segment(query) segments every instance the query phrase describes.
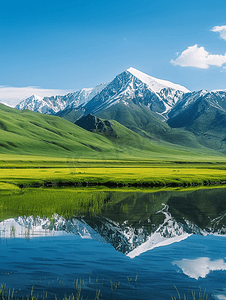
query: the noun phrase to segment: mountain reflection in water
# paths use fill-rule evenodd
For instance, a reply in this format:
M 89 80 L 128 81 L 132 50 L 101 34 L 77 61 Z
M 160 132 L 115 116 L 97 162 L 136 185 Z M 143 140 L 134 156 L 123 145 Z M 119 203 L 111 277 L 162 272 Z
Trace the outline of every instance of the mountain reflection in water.
M 153 193 L 131 192 L 109 192 L 105 194 L 108 201 L 103 207 L 100 215 L 87 215 L 68 218 L 63 217 L 56 214 L 50 218 L 28 216 L 13 218 L 5 220 L 0 223 L 0 237 L 27 237 L 59 235 L 67 233 L 78 235 L 84 238 L 89 238 L 110 244 L 118 251 L 123 253 L 132 258 L 142 253 L 160 246 L 168 245 L 185 239 L 193 234 L 205 236 L 211 234 L 225 235 L 226 231 L 226 189 L 203 189 L 192 191 L 161 191 Z
M 0 264 L 0 283 L 6 284 L 11 290 L 15 289 L 19 298 L 29 294 L 34 286 L 34 293 L 39 294 L 48 290 L 49 299 L 63 299 L 64 295 L 77 295 L 76 284 L 82 280 L 84 282 L 81 293 L 84 298 L 90 300 L 97 299 L 97 290 L 104 294 L 102 299 L 133 300 L 142 299 L 154 299 L 163 300 L 178 296 L 174 284 L 181 294 L 187 294 L 189 289 L 198 293 L 200 287 L 215 299 L 225 299 L 226 295 L 225 287 L 226 277 L 226 263 L 225 259 L 226 247 L 225 241 L 226 233 L 225 223 L 226 209 L 226 189 L 220 188 L 211 189 L 190 191 L 138 191 L 129 192 L 125 191 L 87 190 L 83 192 L 75 190 L 69 197 L 65 189 L 65 199 L 57 202 L 54 198 L 58 190 L 51 194 L 51 190 L 43 191 L 41 195 L 48 193 L 43 210 L 39 210 L 40 206 L 34 201 L 28 206 L 30 199 L 26 193 L 12 196 L 11 201 L 1 198 L 0 223 L 0 245 L 1 249 Z M 97 199 L 102 199 L 94 214 L 87 213 L 75 214 L 73 198 L 74 194 L 77 199 L 83 197 L 91 203 L 97 204 Z M 12 212 L 7 201 L 14 204 Z M 48 217 L 43 215 L 43 211 L 50 211 Z M 8 218 L 3 215 L 12 215 L 16 218 Z M 29 206 L 29 214 L 24 208 Z M 34 210 L 33 214 L 30 207 Z

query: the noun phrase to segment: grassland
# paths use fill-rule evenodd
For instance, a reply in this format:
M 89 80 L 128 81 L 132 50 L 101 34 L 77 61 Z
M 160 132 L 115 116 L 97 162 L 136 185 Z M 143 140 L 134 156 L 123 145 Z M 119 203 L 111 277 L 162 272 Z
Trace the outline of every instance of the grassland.
M 32 112 L 27 110 L 23 111 L 19 111 L 0 104 L 0 153 L 11 155 L 21 155 L 49 157 L 50 160 L 55 157 L 57 161 L 59 157 L 67 159 L 79 159 L 120 160 L 150 160 L 154 159 L 161 160 L 187 160 L 191 161 L 195 158 L 202 160 L 221 159 L 226 160 L 224 155 L 216 151 L 204 147 L 197 143 L 194 143 L 194 147 L 189 147 L 177 145 L 159 140 L 154 137 L 145 138 L 125 127 L 116 121 L 112 120 L 112 126 L 117 134 L 117 138 L 87 131 L 80 127 L 66 120 L 59 117 L 46 115 Z
M 103 185 L 111 187 L 118 186 L 148 186 L 153 187 L 176 186 L 207 185 L 222 184 L 226 183 L 226 163 L 223 159 L 221 162 L 217 161 L 203 162 L 186 162 L 151 160 L 84 160 L 62 159 L 26 156 L 0 155 L 0 184 L 10 184 L 21 187 L 35 187 L 44 186 L 48 187 L 55 186 L 80 186 Z
M 113 120 L 112 126 L 117 134 L 117 138 L 87 131 L 72 123 L 58 117 L 40 114 L 29 111 L 19 111 L 0 104 L 0 178 L 1 188 L 6 184 L 22 187 L 57 186 L 81 186 L 91 185 L 120 186 L 180 186 L 225 183 L 226 179 L 226 156 L 220 153 L 197 144 L 192 148 L 172 144 L 154 139 L 144 138 Z

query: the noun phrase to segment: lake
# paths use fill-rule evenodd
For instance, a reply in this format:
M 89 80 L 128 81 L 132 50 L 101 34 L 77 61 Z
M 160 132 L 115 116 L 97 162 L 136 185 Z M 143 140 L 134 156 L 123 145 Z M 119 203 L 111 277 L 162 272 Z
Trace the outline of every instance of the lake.
M 104 191 L 104 203 L 98 213 L 86 213 L 70 216 L 60 215 L 56 206 L 55 213 L 50 216 L 40 215 L 34 207 L 34 214 L 5 211 L 3 205 L 0 226 L 0 282 L 8 288 L 7 293 L 16 298 L 34 295 L 41 299 L 62 299 L 73 294 L 76 299 L 110 299 L 114 300 L 149 299 L 171 299 L 171 296 L 178 298 L 177 289 L 184 300 L 184 295 L 188 293 L 189 299 L 193 299 L 190 291 L 196 292 L 196 300 L 200 291 L 208 293 L 208 299 L 226 299 L 226 189 L 222 188 L 188 190 L 180 191 L 126 190 Z M 86 193 L 95 193 L 95 197 L 100 193 L 103 200 L 103 191 L 86 190 Z M 66 203 L 67 192 L 61 202 Z

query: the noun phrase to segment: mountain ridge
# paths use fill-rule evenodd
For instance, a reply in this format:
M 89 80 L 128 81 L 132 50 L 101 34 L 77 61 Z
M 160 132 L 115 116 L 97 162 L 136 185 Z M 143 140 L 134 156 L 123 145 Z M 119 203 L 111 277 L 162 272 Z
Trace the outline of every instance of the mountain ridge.
M 90 100 L 86 105 L 82 106 L 76 108 L 76 110 L 82 110 L 84 115 L 90 113 L 94 115 L 110 107 L 119 103 L 124 103 L 122 104 L 129 107 L 132 102 L 138 105 L 141 103 L 148 107 L 155 115 L 159 119 L 163 121 L 167 120 L 167 115 L 171 108 L 181 99 L 184 94 L 184 92 L 180 90 L 176 90 L 171 87 L 174 86 L 179 86 L 171 83 L 170 87 L 153 81 L 153 77 L 151 77 L 139 71 L 138 76 L 133 75 L 134 70 L 133 68 L 133 72 L 127 70 L 123 72 L 118 75 L 99 93 Z M 67 118 L 66 116 L 68 113 L 68 108 L 66 113 L 61 112 L 61 116 Z M 167 80 L 163 82 L 168 84 Z M 151 87 L 152 83 L 154 88 Z M 141 73 L 144 75 L 139 75 Z M 181 88 L 184 89 L 188 90 L 185 88 Z
M 129 77 L 131 81 L 127 83 L 126 89 L 120 91 L 120 95 L 118 98 L 116 92 L 113 96 L 114 91 L 111 90 L 111 98 L 108 102 L 108 106 L 121 97 L 127 98 L 132 96 L 134 98 L 138 96 L 141 98 L 143 97 L 147 97 L 147 92 L 149 95 L 149 99 L 152 95 L 153 100 L 159 100 L 164 102 L 160 105 L 164 108 L 164 104 L 167 103 L 165 108 L 166 112 L 175 103 L 171 103 L 173 98 L 174 102 L 181 98 L 181 93 L 189 92 L 188 89 L 180 85 L 164 80 L 155 78 L 135 69 L 132 66 L 115 77 L 111 82 L 98 85 L 92 88 L 85 88 L 77 92 L 66 94 L 65 96 L 39 97 L 38 101 L 44 101 L 43 105 L 36 105 L 29 102 L 35 98 L 34 95 L 20 102 L 15 108 L 22 110 L 23 109 L 29 109 L 33 111 L 50 114 L 61 112 L 66 109 L 82 107 L 84 106 L 97 95 L 101 93 L 112 81 L 118 85 L 117 79 L 124 80 Z M 161 109 L 157 113 L 163 113 Z M 128 104 L 124 100 L 125 105 Z M 140 89 L 136 91 L 138 87 Z M 171 91 L 172 95 L 169 95 Z
M 62 96 L 38 98 L 30 97 L 31 103 L 28 100 L 15 107 L 19 109 L 26 109 L 35 110 L 47 114 L 54 114 L 67 120 L 74 123 L 85 115 L 92 114 L 99 118 L 110 120 L 116 120 L 126 127 L 147 138 L 166 141 L 176 145 L 194 146 L 198 143 L 221 152 L 226 153 L 226 131 L 223 129 L 226 128 L 226 91 L 211 91 L 203 90 L 190 92 L 186 87 L 167 81 L 155 78 L 135 69 L 131 67 L 116 76 L 110 83 L 102 84 L 90 89 L 83 89 L 77 92 Z
M 84 88 L 78 91 L 71 93 L 69 93 L 63 96 L 59 96 L 41 97 L 36 95 L 32 95 L 15 106 L 15 108 L 21 110 L 28 109 L 36 112 L 48 114 L 54 114 L 65 109 L 66 107 L 70 107 L 70 108 L 79 106 L 85 104 L 104 88 L 109 83 L 104 83 L 96 86 L 92 88 Z

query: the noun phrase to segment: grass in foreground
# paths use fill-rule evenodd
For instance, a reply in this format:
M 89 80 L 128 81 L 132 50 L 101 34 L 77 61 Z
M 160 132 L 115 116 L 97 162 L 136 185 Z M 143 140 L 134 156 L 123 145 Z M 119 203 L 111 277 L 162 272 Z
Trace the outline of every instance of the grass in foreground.
M 102 294 L 105 291 L 106 294 L 106 286 L 108 289 L 107 293 L 111 295 L 111 300 L 114 295 L 114 299 L 117 299 L 117 290 L 120 289 L 120 284 L 123 284 L 119 281 L 113 282 L 114 281 L 104 278 L 98 279 L 98 276 L 92 280 L 89 273 L 89 277 L 86 281 L 85 278 L 81 278 L 74 280 L 73 284 L 74 292 L 70 295 L 66 296 L 66 292 L 62 298 L 54 294 L 54 300 L 60 299 L 65 300 L 76 300 L 91 299 L 95 300 L 104 299 Z M 53 295 L 49 296 L 47 291 L 43 290 L 41 294 L 34 294 L 34 286 L 32 286 L 30 294 L 25 296 L 17 296 L 18 291 L 8 288 L 5 284 L 1 284 L 0 291 L 0 300 L 26 299 L 29 300 L 45 300 L 53 298 Z M 182 297 L 176 287 L 178 298 L 171 295 L 171 300 L 206 300 L 210 299 L 206 293 L 206 291 L 203 292 L 200 287 L 200 291 L 196 294 L 195 291 L 188 291 L 187 294 Z M 136 289 L 137 285 L 137 274 L 135 279 L 131 277 L 127 277 L 127 281 L 124 285 L 123 289 L 125 289 L 125 285 L 128 285 L 127 290 L 131 286 L 132 290 Z M 58 281 L 59 285 L 64 284 L 59 279 Z M 83 297 L 85 291 L 87 299 Z M 89 296 L 87 297 L 87 293 Z
M 18 299 L 37 300 L 57 299 L 68 300 L 76 300 L 91 299 L 95 300 L 104 299 L 102 294 L 106 294 L 110 295 L 111 299 L 117 299 L 117 294 L 118 290 L 123 290 L 128 293 L 130 289 L 134 292 L 139 292 L 139 289 L 137 289 L 138 281 L 138 276 L 133 277 L 121 278 L 123 280 L 114 280 L 107 278 L 97 278 L 99 277 L 91 278 L 90 272 L 88 278 L 81 278 L 73 280 L 73 288 L 69 290 L 73 291 L 72 294 L 67 296 L 65 292 L 63 297 L 59 297 L 59 295 L 54 295 L 44 290 L 40 293 L 35 293 L 35 285 L 32 286 L 30 294 L 25 296 L 17 296 L 18 292 L 14 289 L 7 288 L 6 284 L 0 284 L 0 300 L 14 300 Z M 182 297 L 181 296 L 178 290 L 175 285 L 176 290 L 179 297 L 171 296 L 171 300 L 209 300 L 208 294 L 200 289 L 197 293 L 193 290 L 188 290 L 187 294 Z M 57 277 L 57 282 L 59 286 L 65 284 Z M 39 284 L 42 283 L 40 279 Z M 62 295 L 64 293 L 61 291 Z
M 196 295 L 195 291 L 192 291 L 188 290 L 187 295 L 185 293 L 183 298 L 183 295 L 182 298 L 177 288 L 175 287 L 177 286 L 174 286 L 177 292 L 178 296 L 178 298 L 174 297 L 176 296 L 171 296 L 171 299 L 174 300 L 190 300 L 188 299 L 195 300 L 206 300 L 211 299 L 208 296 L 208 294 L 206 294 L 206 290 L 202 291 L 200 287 L 200 290 L 198 293 L 198 294 L 197 298 Z M 189 291 L 191 295 L 191 296 L 190 298 Z
M 98 275 L 94 276 L 89 273 L 88 272 L 88 276 L 78 278 L 73 280 L 73 282 L 67 284 L 67 286 L 65 289 L 65 284 L 63 280 L 59 279 L 49 281 L 45 279 L 43 283 L 41 279 L 36 282 L 32 281 L 31 291 L 27 295 L 22 295 L 21 289 L 17 291 L 13 288 L 9 289 L 5 283 L 0 284 L 0 300 L 15 300 L 20 299 L 25 300 L 45 300 L 49 299 L 60 300 L 81 300 L 85 299 L 89 300 L 110 299 L 117 299 L 117 293 L 119 289 L 121 294 L 123 290 L 124 293 L 138 293 L 137 286 L 137 281 L 138 277 L 137 275 L 130 277 L 123 277 L 115 279 L 112 279 L 108 277 L 103 277 L 99 278 Z M 47 283 L 50 291 L 47 291 L 45 286 Z M 53 293 L 52 287 L 55 287 L 57 291 Z M 68 296 L 66 292 L 72 293 Z

